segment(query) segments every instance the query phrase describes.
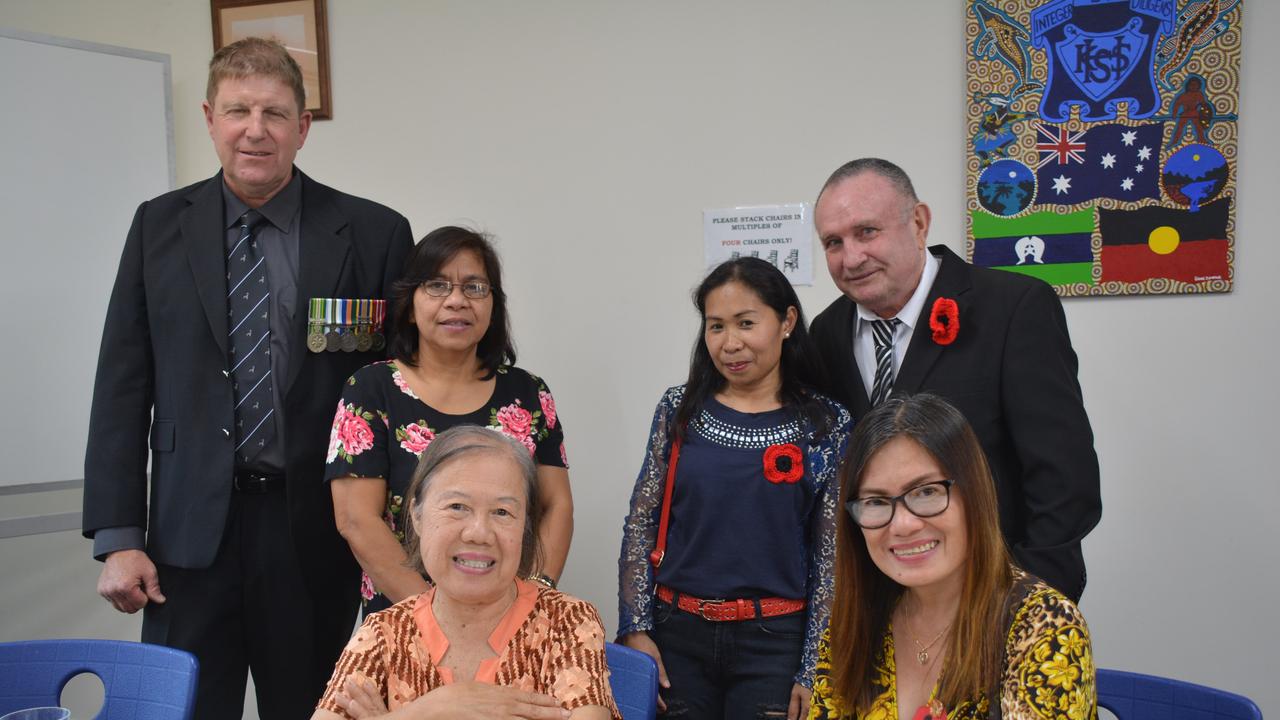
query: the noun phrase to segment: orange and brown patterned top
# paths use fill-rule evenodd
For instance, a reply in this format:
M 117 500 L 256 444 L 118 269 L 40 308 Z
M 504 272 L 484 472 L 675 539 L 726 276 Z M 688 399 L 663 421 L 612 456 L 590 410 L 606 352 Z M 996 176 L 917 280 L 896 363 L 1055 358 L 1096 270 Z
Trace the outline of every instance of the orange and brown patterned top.
M 595 705 L 607 708 L 615 720 L 621 720 L 609 687 L 602 623 L 593 605 L 553 590 L 517 579 L 517 599 L 488 639 L 496 656 L 481 663 L 474 680 L 552 695 L 567 709 Z M 390 711 L 454 680 L 451 671 L 440 664 L 450 644 L 431 613 L 435 588 L 368 616 L 343 651 L 318 707 L 344 717 L 349 717 L 334 699 L 348 678 L 359 677 L 378 687 Z

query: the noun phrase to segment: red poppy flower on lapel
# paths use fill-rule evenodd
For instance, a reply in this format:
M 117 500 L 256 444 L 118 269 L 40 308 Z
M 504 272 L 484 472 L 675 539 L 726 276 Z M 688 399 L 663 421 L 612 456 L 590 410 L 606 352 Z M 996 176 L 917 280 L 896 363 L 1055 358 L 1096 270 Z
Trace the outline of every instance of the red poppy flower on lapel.
M 764 451 L 764 475 L 768 481 L 775 484 L 786 483 L 795 483 L 802 478 L 804 470 L 802 451 L 794 444 L 773 444 Z
M 929 323 L 932 334 L 932 338 L 935 343 L 945 346 L 954 342 L 958 335 L 959 327 L 959 315 L 957 303 L 951 298 L 940 297 L 935 300 L 930 314 Z

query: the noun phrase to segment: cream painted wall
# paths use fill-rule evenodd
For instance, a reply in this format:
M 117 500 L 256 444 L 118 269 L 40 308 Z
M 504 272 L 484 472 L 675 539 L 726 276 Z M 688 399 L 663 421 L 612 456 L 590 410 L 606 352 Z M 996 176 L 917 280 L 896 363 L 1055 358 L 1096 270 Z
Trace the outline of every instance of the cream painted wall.
M 611 629 L 615 624 L 615 572 L 620 529 L 654 403 L 665 386 L 681 381 L 697 324 L 687 296 L 701 275 L 700 211 L 708 207 L 811 200 L 828 171 L 849 158 L 877 153 L 904 165 L 935 212 L 933 239 L 963 251 L 963 4 L 958 2 L 649 2 L 419 2 L 412 0 L 328 0 L 335 120 L 316 123 L 298 164 L 317 179 L 388 204 L 409 215 L 417 236 L 444 222 L 469 222 L 496 234 L 505 261 L 521 364 L 547 378 L 568 428 L 578 526 L 564 586 L 598 605 Z M 1066 300 L 1103 472 L 1105 518 L 1085 545 L 1091 580 L 1084 601 L 1099 664 L 1187 679 L 1251 695 L 1267 713 L 1280 712 L 1280 693 L 1269 672 L 1280 663 L 1280 633 L 1270 602 L 1280 589 L 1280 556 L 1270 532 L 1280 499 L 1268 456 L 1280 389 L 1269 366 L 1279 322 L 1265 294 L 1280 259 L 1265 209 L 1280 190 L 1269 120 L 1280 115 L 1280 91 L 1271 76 L 1280 64 L 1280 50 L 1264 31 L 1280 25 L 1276 3 L 1249 2 L 1243 73 L 1235 293 L 1221 296 Z M 211 43 L 207 0 L 0 0 L 0 25 L 171 54 L 179 184 L 197 181 L 217 169 L 198 110 Z M 800 289 L 810 317 L 837 294 L 820 267 L 814 287 Z M 82 565 L 87 543 L 67 543 L 43 562 Z M 59 627 L 33 621 L 21 634 L 62 634 Z M 7 625 L 36 609 L 5 607 Z M 92 577 L 75 588 L 92 608 Z M 101 240 L 122 243 L 125 227 Z

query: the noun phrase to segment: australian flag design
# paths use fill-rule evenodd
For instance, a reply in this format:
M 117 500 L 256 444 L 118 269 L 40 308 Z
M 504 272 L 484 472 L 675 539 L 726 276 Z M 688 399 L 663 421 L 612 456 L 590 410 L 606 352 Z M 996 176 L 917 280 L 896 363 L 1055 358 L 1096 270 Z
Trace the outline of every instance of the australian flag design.
M 1119 103 L 1125 102 L 1129 119 L 1142 119 L 1152 115 L 1161 107 L 1152 58 L 1162 36 L 1173 33 L 1176 10 L 1175 0 L 1053 0 L 1031 11 L 1031 44 L 1045 51 L 1049 69 L 1046 89 L 1039 105 L 1040 118 L 1049 122 L 1066 122 L 1074 105 L 1080 105 L 1080 118 L 1087 122 L 1116 119 Z
M 1071 205 L 1104 197 L 1127 201 L 1160 197 L 1159 182 L 1159 155 L 1162 137 L 1162 123 L 1150 123 L 1134 126 L 1115 124 L 1102 124 L 1081 132 L 1069 133 L 1065 127 L 1038 123 L 1037 128 L 1037 204 Z

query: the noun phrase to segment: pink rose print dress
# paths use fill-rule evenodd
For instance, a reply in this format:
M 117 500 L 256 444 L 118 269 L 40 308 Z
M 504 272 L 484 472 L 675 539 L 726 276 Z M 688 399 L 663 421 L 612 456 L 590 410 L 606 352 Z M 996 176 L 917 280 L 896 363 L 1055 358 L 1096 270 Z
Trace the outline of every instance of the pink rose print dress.
M 389 489 L 383 518 L 397 538 L 403 539 L 407 507 L 405 496 L 417 459 L 439 432 L 463 424 L 481 425 L 511 436 L 525 446 L 539 465 L 568 467 L 563 446 L 563 428 L 551 393 L 541 379 L 517 367 L 505 366 L 498 368 L 494 393 L 483 407 L 464 415 L 444 414 L 425 404 L 410 390 L 394 360 L 371 364 L 359 370 L 347 381 L 337 408 L 329 442 L 325 481 L 349 476 L 384 478 Z M 360 588 L 365 615 L 391 606 L 388 601 L 365 575 Z

